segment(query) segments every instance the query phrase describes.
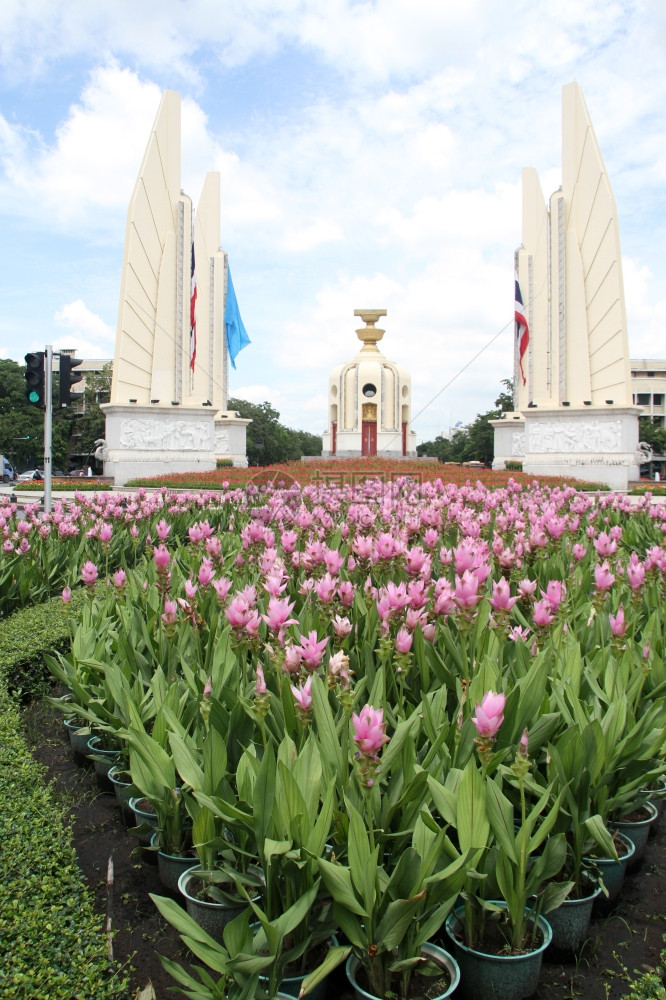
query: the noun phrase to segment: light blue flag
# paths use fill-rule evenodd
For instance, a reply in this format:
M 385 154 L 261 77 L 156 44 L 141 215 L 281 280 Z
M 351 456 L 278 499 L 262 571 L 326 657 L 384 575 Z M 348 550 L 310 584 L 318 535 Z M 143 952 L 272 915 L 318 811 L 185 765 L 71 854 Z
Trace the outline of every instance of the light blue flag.
M 239 352 L 251 342 L 240 315 L 231 276 L 230 268 L 227 273 L 228 279 L 224 319 L 226 330 L 227 345 L 232 366 L 236 368 L 235 359 Z

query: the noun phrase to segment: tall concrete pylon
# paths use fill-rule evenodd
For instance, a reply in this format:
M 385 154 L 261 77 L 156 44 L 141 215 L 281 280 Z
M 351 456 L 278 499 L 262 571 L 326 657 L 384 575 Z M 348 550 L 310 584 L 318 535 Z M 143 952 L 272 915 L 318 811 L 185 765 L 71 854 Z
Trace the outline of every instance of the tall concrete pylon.
M 638 408 L 632 406 L 629 352 L 618 219 L 615 200 L 582 91 L 576 82 L 563 87 L 562 140 L 562 185 L 546 204 L 535 169 L 523 170 L 523 204 L 522 245 L 516 252 L 516 266 L 530 334 L 528 353 L 523 358 L 523 381 L 516 344 L 514 359 L 514 412 L 495 422 L 495 468 L 504 468 L 506 461 L 520 459 L 526 472 L 572 476 L 602 482 L 618 489 L 626 488 L 629 479 L 638 478 Z
M 164 92 L 145 151 L 128 209 L 110 403 L 106 405 L 106 471 L 119 485 L 138 474 L 212 470 L 219 458 L 231 459 L 236 465 L 245 465 L 245 422 L 226 410 L 228 361 L 223 322 L 228 268 L 227 256 L 220 247 L 220 174 L 208 172 L 195 214 L 191 198 L 181 190 L 181 101 L 178 92 Z M 196 338 L 192 338 L 190 314 L 193 258 L 196 277 Z

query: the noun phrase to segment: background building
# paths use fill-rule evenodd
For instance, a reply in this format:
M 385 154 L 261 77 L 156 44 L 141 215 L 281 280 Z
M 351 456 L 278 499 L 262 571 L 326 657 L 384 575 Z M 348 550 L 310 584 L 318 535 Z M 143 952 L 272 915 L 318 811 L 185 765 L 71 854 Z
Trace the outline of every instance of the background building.
M 634 404 L 640 407 L 642 411 L 641 416 L 649 417 L 652 422 L 662 427 L 666 427 L 666 360 L 659 360 L 647 359 L 645 360 L 631 360 L 630 364 L 631 372 L 631 388 Z

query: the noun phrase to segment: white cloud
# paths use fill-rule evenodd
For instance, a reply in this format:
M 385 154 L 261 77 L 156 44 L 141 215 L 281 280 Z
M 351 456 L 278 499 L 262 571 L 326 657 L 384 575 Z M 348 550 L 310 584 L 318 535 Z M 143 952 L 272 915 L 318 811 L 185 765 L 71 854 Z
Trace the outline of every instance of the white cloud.
M 54 338 L 54 349 L 75 349 L 77 356 L 88 358 L 103 358 L 112 357 L 114 352 L 115 332 L 98 316 L 88 309 L 82 300 L 78 299 L 63 306 L 54 316 L 56 326 L 68 332 Z
M 23 214 L 48 229 L 79 227 L 101 237 L 110 226 L 117 239 L 119 222 L 124 216 L 161 93 L 155 83 L 142 83 L 135 74 L 114 64 L 94 70 L 78 104 L 73 105 L 57 130 L 53 144 L 49 146 L 41 137 L 1 120 L 4 175 L 0 183 L 0 193 L 7 211 Z

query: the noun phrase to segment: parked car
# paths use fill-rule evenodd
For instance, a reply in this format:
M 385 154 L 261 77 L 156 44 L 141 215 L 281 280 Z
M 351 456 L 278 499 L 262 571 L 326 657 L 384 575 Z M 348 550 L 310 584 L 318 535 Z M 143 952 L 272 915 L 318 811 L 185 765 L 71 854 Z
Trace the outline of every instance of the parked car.
M 22 473 L 17 477 L 19 482 L 24 482 L 34 480 L 38 481 L 43 480 L 43 472 L 40 470 L 29 470 Z
M 67 474 L 68 477 L 74 477 L 79 478 L 88 476 L 88 469 L 80 468 L 70 470 Z

